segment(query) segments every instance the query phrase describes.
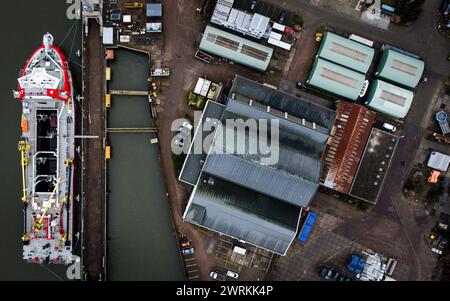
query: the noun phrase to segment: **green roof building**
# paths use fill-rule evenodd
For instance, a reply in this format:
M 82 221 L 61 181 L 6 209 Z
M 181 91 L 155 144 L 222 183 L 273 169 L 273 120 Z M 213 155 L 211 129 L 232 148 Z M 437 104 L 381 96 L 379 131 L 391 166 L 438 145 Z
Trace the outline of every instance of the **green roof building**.
M 419 82 L 422 76 L 424 69 L 424 62 L 422 61 L 406 55 L 395 51 L 391 49 L 388 49 L 383 52 L 378 69 L 376 73 L 376 76 L 394 83 L 397 83 L 405 87 L 414 89 Z
M 409 110 L 414 96 L 412 92 L 410 91 L 380 80 L 375 80 L 372 84 L 367 98 L 366 105 L 370 108 L 377 111 L 396 118 L 404 118 Z
M 264 72 L 268 67 L 273 53 L 273 49 L 243 38 L 215 28 L 207 25 L 199 46 L 200 50 L 228 59 L 241 64 Z
M 336 95 L 352 100 L 357 100 L 362 92 L 364 87 L 365 75 L 363 74 L 349 69 L 320 58 L 316 58 L 307 82 L 311 86 L 324 90 Z
M 318 54 L 319 58 L 320 57 L 362 73 L 367 73 L 370 67 L 374 57 L 374 49 L 355 41 L 343 37 L 330 32 L 325 32 Z

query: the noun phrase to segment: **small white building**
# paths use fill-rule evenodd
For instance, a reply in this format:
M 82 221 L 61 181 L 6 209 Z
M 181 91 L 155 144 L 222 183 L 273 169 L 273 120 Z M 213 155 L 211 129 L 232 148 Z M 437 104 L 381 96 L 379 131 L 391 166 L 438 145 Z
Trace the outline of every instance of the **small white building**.
M 203 78 L 199 78 L 195 87 L 194 92 L 194 93 L 204 97 L 206 97 L 211 86 L 212 82 Z
M 112 45 L 114 43 L 113 40 L 113 35 L 114 31 L 112 27 L 103 27 L 103 44 L 106 45 Z
M 430 156 L 427 166 L 435 170 L 441 171 L 443 172 L 447 172 L 450 162 L 450 156 L 434 151 L 433 151 Z

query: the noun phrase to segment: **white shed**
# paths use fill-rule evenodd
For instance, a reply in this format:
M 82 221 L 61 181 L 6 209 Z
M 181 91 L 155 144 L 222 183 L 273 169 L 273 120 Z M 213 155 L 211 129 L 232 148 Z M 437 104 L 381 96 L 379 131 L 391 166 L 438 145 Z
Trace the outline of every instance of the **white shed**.
M 112 45 L 114 43 L 113 40 L 113 33 L 114 31 L 112 27 L 103 27 L 103 44 L 106 45 Z
M 431 168 L 439 171 L 446 172 L 448 169 L 450 162 L 450 156 L 434 151 L 433 151 L 428 162 L 427 166 Z

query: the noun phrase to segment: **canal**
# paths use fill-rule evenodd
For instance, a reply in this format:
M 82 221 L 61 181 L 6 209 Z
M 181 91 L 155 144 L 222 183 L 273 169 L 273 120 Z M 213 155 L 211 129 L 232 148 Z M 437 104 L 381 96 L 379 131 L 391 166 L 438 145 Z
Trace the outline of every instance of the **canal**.
M 109 280 L 184 280 L 183 272 L 175 235 L 172 228 L 169 201 L 167 195 L 160 163 L 157 144 L 151 144 L 150 140 L 156 136 L 152 133 L 109 133 L 107 139 L 111 146 L 111 160 L 107 163 L 108 169 L 107 174 L 108 185 L 107 218 L 108 222 L 107 239 L 107 263 L 108 271 L 107 276 Z M 110 64 L 112 72 L 112 79 L 108 85 L 109 89 L 116 90 L 131 90 L 144 91 L 148 89 L 148 56 L 143 54 L 123 49 L 118 49 L 115 54 L 116 58 Z M 108 128 L 140 128 L 153 126 L 153 121 L 150 115 L 149 105 L 147 97 L 133 96 L 113 96 L 111 100 L 111 106 L 108 110 Z

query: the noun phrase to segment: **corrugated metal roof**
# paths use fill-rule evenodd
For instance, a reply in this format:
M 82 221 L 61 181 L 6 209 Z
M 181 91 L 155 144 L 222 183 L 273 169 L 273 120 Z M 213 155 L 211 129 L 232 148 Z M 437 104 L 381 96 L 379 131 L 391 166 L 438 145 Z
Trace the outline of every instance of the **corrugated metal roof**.
M 317 58 L 314 63 L 307 82 L 310 85 L 343 97 L 353 100 L 357 100 L 362 91 L 365 79 L 364 74 L 354 71 L 320 58 Z
M 375 110 L 396 118 L 404 118 L 407 114 L 409 110 L 413 100 L 414 94 L 410 91 L 388 83 L 380 80 L 375 80 L 372 85 L 367 98 L 366 105 L 371 108 Z
M 336 116 L 336 112 L 332 110 L 289 94 L 271 88 L 249 79 L 237 75 L 234 80 L 232 87 L 229 93 L 230 97 L 234 93 L 244 96 L 257 101 L 265 105 L 283 112 L 301 119 L 305 119 L 310 122 L 313 122 L 327 129 L 326 133 L 329 133 L 333 125 Z
M 279 135 L 280 145 L 303 153 L 308 156 L 316 158 L 320 158 L 326 144 L 329 135 L 300 124 L 264 111 L 259 109 L 255 106 L 251 107 L 230 99 L 227 104 L 226 110 L 223 114 L 222 121 L 226 119 L 241 119 L 245 120 L 249 119 L 260 120 L 268 120 L 277 119 L 279 124 Z M 270 126 L 268 123 L 268 127 L 270 130 Z
M 374 49 L 360 43 L 348 39 L 330 32 L 325 32 L 318 54 L 318 56 L 328 60 L 365 74 L 370 67 L 374 56 Z
M 434 151 L 433 151 L 430 156 L 427 166 L 436 170 L 444 172 L 447 172 L 450 162 L 450 156 Z
M 192 195 L 183 219 L 196 224 L 274 252 L 281 255 L 285 254 L 296 233 L 301 208 L 258 193 L 240 186 L 203 173 L 197 186 Z
M 424 69 L 425 65 L 423 61 L 417 59 L 395 51 L 391 49 L 388 49 L 383 52 L 376 75 L 381 78 L 391 81 L 410 88 L 415 88 L 419 82 L 423 74 Z
M 362 106 L 350 102 L 340 101 L 337 108 L 337 117 L 326 148 L 322 158 L 324 166 L 322 176 L 321 183 L 327 187 L 343 193 L 349 193 L 350 188 L 358 167 L 374 122 L 376 113 Z
M 225 130 L 230 130 L 234 137 L 243 137 L 246 142 L 237 142 L 245 146 L 244 153 L 239 153 L 235 144 L 228 141 L 219 141 L 217 137 L 211 153 L 208 156 L 203 169 L 204 171 L 237 184 L 293 204 L 304 207 L 308 206 L 317 190 L 322 167 L 321 158 L 327 139 L 328 135 L 284 119 L 237 101 L 230 99 L 221 118 Z M 279 130 L 278 161 L 270 165 L 262 160 L 267 154 L 261 154 L 261 150 L 255 153 L 250 152 L 250 146 L 258 146 L 260 142 L 260 133 L 247 130 L 243 127 L 239 128 L 225 122 L 229 119 L 234 120 L 268 120 L 277 119 L 279 123 Z M 270 145 L 271 140 L 270 133 L 262 133 Z
M 195 130 L 194 136 L 182 169 L 179 176 L 179 180 L 180 180 L 191 185 L 195 185 L 199 177 L 202 167 L 202 161 L 204 162 L 206 158 L 207 154 L 204 152 L 200 153 L 195 153 L 194 150 L 199 147 L 203 152 L 204 150 L 203 145 L 205 137 L 206 137 L 212 133 L 212 131 L 203 130 L 203 126 L 208 122 L 209 123 L 213 122 L 213 119 L 219 120 L 222 114 L 224 107 L 223 105 L 212 101 L 207 101 L 206 105 L 203 112 L 201 119 Z M 211 124 L 212 129 L 215 130 L 213 124 Z M 201 127 L 201 131 L 200 132 L 199 127 Z M 206 144 L 205 142 L 205 146 L 208 147 Z
M 210 26 L 207 26 L 203 35 L 199 48 L 204 51 L 214 54 L 261 71 L 265 71 L 268 67 L 273 53 L 273 49 L 248 40 Z
M 272 167 L 264 167 L 259 164 L 237 156 L 228 154 L 210 154 L 207 159 L 203 171 L 236 184 L 283 201 L 302 207 L 308 207 L 319 185 L 309 181 Z M 320 160 L 314 160 L 308 157 L 297 154 L 289 153 L 292 159 L 294 158 L 298 160 L 290 160 L 299 168 L 298 173 L 306 174 L 310 177 L 317 175 L 317 179 L 320 175 L 321 169 L 321 164 Z M 283 156 L 288 156 L 284 152 Z

